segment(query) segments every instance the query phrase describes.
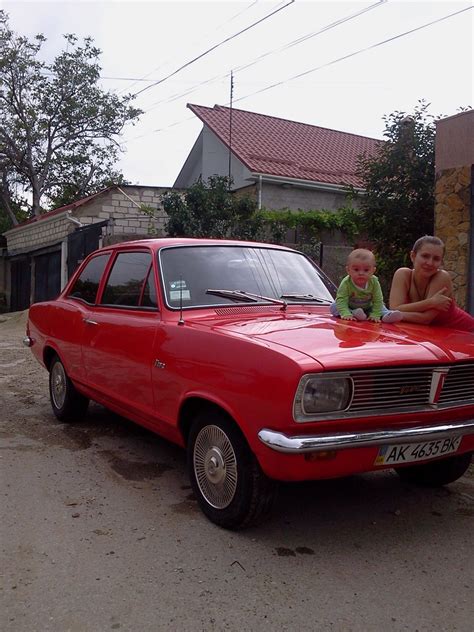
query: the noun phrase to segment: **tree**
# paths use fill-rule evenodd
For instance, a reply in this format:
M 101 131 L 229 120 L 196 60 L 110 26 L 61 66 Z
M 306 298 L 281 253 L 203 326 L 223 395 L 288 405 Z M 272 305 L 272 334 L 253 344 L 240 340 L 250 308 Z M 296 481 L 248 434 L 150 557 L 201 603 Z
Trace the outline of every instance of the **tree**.
M 81 44 L 75 35 L 65 35 L 66 49 L 57 56 L 51 64 L 38 59 L 46 38 L 39 34 L 31 41 L 10 31 L 6 13 L 0 10 L 0 213 L 7 216 L 11 224 L 16 225 L 18 207 L 25 208 L 30 216 L 41 214 L 45 199 L 50 206 L 71 202 L 99 190 L 110 183 L 123 182 L 123 177 L 113 169 L 120 151 L 117 139 L 126 124 L 134 122 L 142 112 L 131 106 L 132 95 L 119 96 L 102 90 L 98 84 L 101 69 L 98 62 L 101 51 L 86 37 Z M 25 193 L 31 201 L 26 204 Z
M 220 176 L 212 176 L 205 182 L 200 179 L 188 189 L 183 195 L 175 192 L 165 194 L 163 201 L 163 206 L 169 218 L 165 227 L 170 236 L 206 237 L 215 238 L 255 239 L 262 225 L 262 221 L 256 211 L 256 201 L 249 197 L 236 195 L 229 190 L 231 182 L 228 177 Z
M 397 111 L 384 117 L 386 143 L 381 143 L 377 154 L 369 157 L 364 156 L 359 159 L 358 173 L 366 193 L 361 199 L 362 225 L 378 257 L 378 273 L 387 280 L 391 277 L 396 268 L 408 263 L 409 250 L 416 239 L 425 234 L 432 234 L 434 226 L 435 140 L 435 130 L 434 117 L 427 113 L 428 103 L 421 100 L 411 115 Z

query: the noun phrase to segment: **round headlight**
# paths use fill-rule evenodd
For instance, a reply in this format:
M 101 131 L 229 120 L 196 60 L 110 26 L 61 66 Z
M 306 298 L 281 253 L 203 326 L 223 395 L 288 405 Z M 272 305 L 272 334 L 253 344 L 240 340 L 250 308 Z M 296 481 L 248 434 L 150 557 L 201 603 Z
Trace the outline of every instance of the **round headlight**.
M 346 409 L 350 403 L 352 390 L 350 377 L 344 376 L 323 376 L 309 375 L 303 377 L 298 388 L 295 399 L 294 413 L 296 421 L 308 421 L 307 417 L 310 416 L 332 413 Z

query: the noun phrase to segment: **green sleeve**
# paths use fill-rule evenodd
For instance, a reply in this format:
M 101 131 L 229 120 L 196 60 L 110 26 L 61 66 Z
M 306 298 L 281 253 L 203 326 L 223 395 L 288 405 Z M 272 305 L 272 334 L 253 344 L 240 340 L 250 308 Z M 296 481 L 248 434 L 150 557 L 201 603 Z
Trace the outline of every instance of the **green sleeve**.
M 372 296 L 373 294 L 372 303 L 372 308 L 369 316 L 380 319 L 382 314 L 383 302 L 383 295 L 379 280 L 376 276 L 372 276 Z
M 341 282 L 338 288 L 336 296 L 336 306 L 341 317 L 342 316 L 350 316 L 352 313 L 349 308 L 349 304 L 350 290 L 348 281 L 349 277 L 345 277 Z

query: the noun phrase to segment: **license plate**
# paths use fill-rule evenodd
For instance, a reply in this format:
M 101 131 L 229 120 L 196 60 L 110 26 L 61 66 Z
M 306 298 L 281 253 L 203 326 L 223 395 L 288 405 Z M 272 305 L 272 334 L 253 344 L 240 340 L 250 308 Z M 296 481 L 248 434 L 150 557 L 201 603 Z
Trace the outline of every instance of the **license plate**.
M 457 451 L 463 437 L 459 436 L 425 442 L 384 446 L 380 447 L 375 463 L 376 466 L 385 465 L 398 465 L 412 462 L 423 461 L 453 453 Z

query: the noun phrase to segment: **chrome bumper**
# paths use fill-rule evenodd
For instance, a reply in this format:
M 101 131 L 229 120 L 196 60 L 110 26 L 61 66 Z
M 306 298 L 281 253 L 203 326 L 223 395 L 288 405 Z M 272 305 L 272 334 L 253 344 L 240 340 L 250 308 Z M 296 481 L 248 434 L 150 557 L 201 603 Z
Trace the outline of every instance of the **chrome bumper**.
M 271 430 L 263 429 L 258 434 L 259 439 L 268 447 L 277 451 L 287 453 L 298 453 L 315 452 L 385 445 L 392 445 L 422 441 L 424 442 L 462 435 L 474 434 L 474 419 L 461 422 L 449 424 L 374 431 L 360 432 L 356 433 L 344 432 L 329 434 L 294 436 L 288 436 L 282 433 Z
M 23 344 L 27 347 L 31 347 L 32 346 L 34 341 L 33 340 L 30 336 L 25 336 L 22 340 Z

